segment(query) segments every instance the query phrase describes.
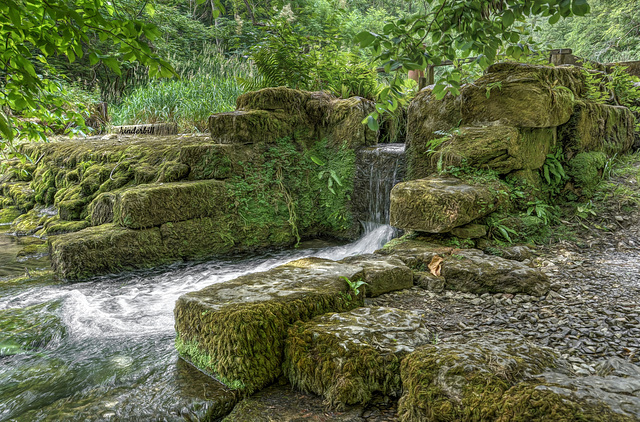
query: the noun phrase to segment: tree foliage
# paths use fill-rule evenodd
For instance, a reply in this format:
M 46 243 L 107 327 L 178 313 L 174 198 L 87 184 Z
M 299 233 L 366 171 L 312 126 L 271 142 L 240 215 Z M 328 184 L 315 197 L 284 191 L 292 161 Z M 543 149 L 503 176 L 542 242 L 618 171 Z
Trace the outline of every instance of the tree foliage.
M 534 16 L 548 17 L 550 25 L 556 23 L 559 19 L 575 15 L 581 16 L 589 12 L 588 0 L 426 0 L 431 7 L 428 11 L 387 23 L 380 34 L 367 31 L 360 33 L 357 38 L 362 47 L 370 47 L 387 72 L 394 72 L 399 75 L 410 70 L 423 70 L 429 65 L 437 65 L 446 60 L 456 61 L 476 55 L 470 64 L 485 68 L 495 61 L 498 55 L 516 58 L 529 51 L 528 43 L 532 41 L 527 30 L 527 17 Z M 382 91 L 378 111 L 368 118 L 369 126 L 375 128 L 375 121 L 380 113 L 395 110 L 402 101 L 404 94 L 399 84 L 395 82 Z M 433 93 L 441 98 L 448 92 L 458 95 L 461 84 L 462 72 L 457 66 L 445 72 L 437 82 Z
M 63 56 L 71 63 L 86 56 L 91 65 L 102 63 L 115 73 L 120 74 L 121 63 L 138 62 L 148 67 L 150 76 L 171 76 L 173 72 L 167 62 L 152 52 L 148 42 L 158 37 L 159 32 L 155 25 L 127 16 L 122 18 L 113 3 L 103 0 L 77 0 L 73 2 L 62 0 L 3 0 L 0 4 L 0 35 L 4 42 L 0 43 L 0 78 L 0 152 L 7 146 L 13 149 L 12 140 L 18 135 L 27 138 L 44 138 L 46 125 L 66 127 L 71 122 L 82 126 L 82 117 L 65 98 L 64 86 L 59 80 L 60 74 L 49 62 Z M 113 54 L 103 54 L 91 41 L 94 36 L 103 42 L 108 42 L 112 47 Z M 138 13 L 153 13 L 153 8 L 143 2 Z

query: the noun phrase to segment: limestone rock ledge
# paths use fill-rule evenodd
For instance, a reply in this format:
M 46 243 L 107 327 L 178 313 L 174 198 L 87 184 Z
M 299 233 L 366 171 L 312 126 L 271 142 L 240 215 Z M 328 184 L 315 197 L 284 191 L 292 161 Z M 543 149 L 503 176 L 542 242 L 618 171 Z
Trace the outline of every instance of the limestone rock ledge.
M 459 179 L 451 178 L 432 177 L 397 184 L 391 191 L 391 200 L 390 213 L 391 225 L 403 229 L 410 229 L 433 233 L 442 233 L 447 232 L 456 227 L 461 226 L 486 215 L 495 210 L 500 201 L 498 195 L 485 187 L 466 184 Z
M 384 395 L 399 395 L 401 388 L 399 373 L 400 361 L 417 347 L 430 341 L 431 335 L 418 316 L 410 312 L 392 308 L 378 307 L 359 308 L 349 312 L 323 315 L 305 323 L 297 323 L 289 331 L 289 335 L 286 341 L 284 371 L 292 385 L 297 388 L 324 396 L 331 408 L 343 409 L 345 405 L 365 404 L 371 400 L 373 393 L 379 392 Z
M 307 258 L 288 263 L 266 272 L 250 274 L 223 283 L 215 284 L 199 291 L 186 294 L 178 299 L 175 309 L 176 346 L 181 356 L 203 371 L 213 375 L 229 386 L 250 393 L 262 388 L 275 380 L 280 375 L 287 329 L 296 321 L 305 321 L 324 313 L 348 311 L 363 304 L 363 290 L 357 295 L 351 290 L 344 277 L 352 281 L 361 280 L 363 273 L 362 267 L 316 258 Z

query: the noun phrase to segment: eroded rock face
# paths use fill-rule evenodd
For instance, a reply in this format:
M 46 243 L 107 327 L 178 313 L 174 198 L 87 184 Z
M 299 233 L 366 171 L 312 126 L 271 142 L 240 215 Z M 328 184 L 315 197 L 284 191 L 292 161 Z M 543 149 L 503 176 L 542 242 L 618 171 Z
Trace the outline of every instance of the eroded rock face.
M 402 358 L 419 346 L 432 340 L 430 334 L 421 322 L 420 317 L 410 312 L 392 308 L 378 307 L 359 308 L 349 312 L 328 314 L 316 318 L 306 323 L 297 323 L 289 331 L 289 336 L 286 341 L 284 371 L 290 382 L 295 387 L 324 396 L 330 406 L 340 408 L 350 404 L 367 403 L 376 391 L 386 395 L 398 394 L 400 387 L 399 368 Z
M 343 277 L 355 281 L 362 278 L 362 267 L 316 258 L 308 258 L 291 262 L 266 272 L 251 274 L 181 296 L 176 303 L 175 316 L 177 336 L 176 345 L 180 355 L 202 370 L 213 375 L 230 386 L 250 393 L 267 385 L 280 375 L 285 338 L 288 327 L 296 321 L 304 321 L 324 313 L 346 311 L 362 305 L 363 294 L 355 295 L 350 289 Z
M 411 269 L 404 264 L 400 259 L 393 257 L 386 257 L 372 254 L 348 258 L 342 261 L 351 264 L 363 267 L 364 271 L 364 276 L 363 280 L 367 283 L 364 287 L 367 297 L 375 297 L 388 292 L 405 289 L 409 288 L 413 286 L 413 275 Z
M 563 361 L 550 349 L 540 347 L 519 338 L 517 334 L 506 332 L 474 339 L 454 338 L 442 343 L 425 345 L 410 355 L 403 361 L 401 370 L 404 394 L 400 400 L 398 410 L 401 422 L 413 421 L 486 420 L 505 422 L 510 421 L 574 421 L 579 420 L 602 421 L 635 421 L 636 417 L 600 396 L 592 399 L 565 391 L 554 383 L 568 379 L 585 386 L 588 379 L 570 376 Z M 623 402 L 628 402 L 621 393 L 618 397 Z M 554 375 L 542 374 L 552 369 Z
M 458 179 L 433 177 L 425 179 L 414 180 L 397 184 L 391 192 L 391 205 L 390 209 L 391 225 L 403 229 L 410 229 L 433 233 L 445 233 L 456 227 L 464 225 L 493 211 L 499 203 L 499 198 L 486 187 L 468 185 Z
M 445 285 L 447 289 L 478 294 L 489 293 L 522 293 L 537 296 L 542 296 L 548 292 L 550 286 L 547 276 L 538 269 L 528 267 L 520 262 L 486 254 L 478 250 L 471 249 L 459 250 L 445 259 L 442 264 L 442 275 L 445 279 Z

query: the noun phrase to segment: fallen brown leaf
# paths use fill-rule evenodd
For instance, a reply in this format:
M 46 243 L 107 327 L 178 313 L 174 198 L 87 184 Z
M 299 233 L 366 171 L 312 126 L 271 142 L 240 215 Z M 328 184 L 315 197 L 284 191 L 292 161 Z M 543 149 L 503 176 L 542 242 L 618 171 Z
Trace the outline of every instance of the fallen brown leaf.
M 430 271 L 434 276 L 439 277 L 441 273 L 441 263 L 443 262 L 443 258 L 438 255 L 434 255 L 430 263 L 429 262 L 428 267 Z

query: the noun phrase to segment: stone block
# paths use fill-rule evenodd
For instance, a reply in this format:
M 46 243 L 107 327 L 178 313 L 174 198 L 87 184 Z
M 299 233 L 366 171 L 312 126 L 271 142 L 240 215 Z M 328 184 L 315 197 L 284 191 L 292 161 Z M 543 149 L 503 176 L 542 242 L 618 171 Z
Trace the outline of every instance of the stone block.
M 342 261 L 351 264 L 360 266 L 364 268 L 364 276 L 363 280 L 367 283 L 364 287 L 367 297 L 375 297 L 388 292 L 410 288 L 413 286 L 413 275 L 411 269 L 405 265 L 403 261 L 394 257 L 370 254 L 368 255 L 361 255 L 349 258 Z
M 213 375 L 229 386 L 250 393 L 264 387 L 275 380 L 280 375 L 287 329 L 296 321 L 305 321 L 327 312 L 342 312 L 363 305 L 363 294 L 354 295 L 343 277 L 353 281 L 361 279 L 363 275 L 362 267 L 316 258 L 308 258 L 291 262 L 268 271 L 246 275 L 181 296 L 176 303 L 175 314 L 177 337 L 176 346 L 181 356 L 203 371 Z
M 417 347 L 430 342 L 431 338 L 420 317 L 410 312 L 392 308 L 378 307 L 359 308 L 349 312 L 323 315 L 305 323 L 297 323 L 289 331 L 289 336 L 286 341 L 284 371 L 290 382 L 294 387 L 324 396 L 329 406 L 342 409 L 346 405 L 361 403 L 365 404 L 370 401 L 373 394 L 396 395 L 402 390 L 399 375 L 400 361 Z
M 498 196 L 486 187 L 465 184 L 460 179 L 432 177 L 433 178 L 419 179 L 397 184 L 391 191 L 391 198 L 390 215 L 391 225 L 403 229 L 409 229 L 433 233 L 441 233 L 448 232 L 455 227 L 462 226 L 495 210 L 499 202 Z

